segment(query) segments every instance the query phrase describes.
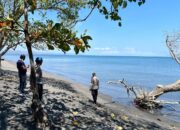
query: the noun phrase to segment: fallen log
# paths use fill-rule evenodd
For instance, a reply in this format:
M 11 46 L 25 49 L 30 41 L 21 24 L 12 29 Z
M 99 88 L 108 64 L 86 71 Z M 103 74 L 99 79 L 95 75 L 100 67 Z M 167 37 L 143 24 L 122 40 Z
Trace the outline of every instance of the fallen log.
M 180 80 L 179 80 L 174 83 L 168 85 L 162 86 L 164 85 L 157 85 L 156 89 L 154 89 L 154 90 L 150 92 L 148 96 L 149 96 L 149 99 L 155 100 L 156 99 L 163 94 L 170 92 L 173 92 L 180 91 Z
M 112 81 L 107 82 L 110 84 L 122 84 L 125 89 L 127 90 L 127 94 L 130 95 L 130 93 L 134 95 L 135 96 L 134 101 L 135 105 L 140 107 L 142 108 L 149 109 L 160 108 L 163 106 L 161 105 L 166 103 L 173 104 L 180 104 L 180 102 L 176 102 L 160 101 L 156 100 L 158 97 L 164 94 L 171 92 L 175 92 L 180 91 L 180 80 L 179 80 L 174 83 L 168 85 L 162 86 L 164 85 L 157 85 L 155 89 L 149 92 L 146 91 L 141 89 L 136 88 L 133 86 L 128 85 L 126 81 L 123 79 L 124 80 Z

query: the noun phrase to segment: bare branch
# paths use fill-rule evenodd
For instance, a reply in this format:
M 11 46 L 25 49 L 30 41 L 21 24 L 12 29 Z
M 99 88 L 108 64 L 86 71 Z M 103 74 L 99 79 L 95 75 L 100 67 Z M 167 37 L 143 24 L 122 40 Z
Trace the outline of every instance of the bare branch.
M 77 24 L 79 22 L 83 22 L 87 20 L 92 13 L 96 7 L 98 2 L 96 0 L 96 2 L 93 7 L 90 11 L 85 18 L 81 19 L 76 21 L 75 24 Z
M 174 34 L 173 38 L 172 36 L 170 41 L 170 36 L 167 36 L 166 39 L 166 44 L 169 50 L 170 54 L 171 55 L 174 60 L 175 58 L 175 60 L 179 65 L 180 63 L 180 59 L 179 61 L 178 54 L 174 51 L 179 48 L 177 48 L 178 45 L 176 44 L 178 44 L 180 39 L 180 35 L 176 35 L 176 37 Z
M 125 81 L 123 78 L 122 80 L 114 81 L 108 81 L 109 84 L 122 84 L 127 90 L 127 94 L 130 95 L 129 92 L 131 92 L 135 95 L 136 99 L 138 96 L 133 86 L 129 86 Z

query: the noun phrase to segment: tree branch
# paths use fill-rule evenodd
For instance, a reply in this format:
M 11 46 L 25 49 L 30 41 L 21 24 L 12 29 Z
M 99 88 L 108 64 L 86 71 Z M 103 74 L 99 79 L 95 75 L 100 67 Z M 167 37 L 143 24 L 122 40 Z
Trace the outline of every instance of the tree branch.
M 123 78 L 122 80 L 114 81 L 110 81 L 107 83 L 111 84 L 115 83 L 113 84 L 122 84 L 127 90 L 127 94 L 130 95 L 129 92 L 131 92 L 135 95 L 136 99 L 138 96 L 133 86 L 130 87 L 125 81 Z
M 177 63 L 180 64 L 180 60 L 179 60 L 174 52 L 173 47 L 172 47 L 175 43 L 176 41 L 180 39 L 180 37 L 175 37 L 177 38 L 172 40 L 174 41 L 170 41 L 169 38 L 169 37 L 167 34 L 166 40 L 166 44 L 169 50 L 170 54 L 172 57 L 173 58 L 174 58 Z
M 81 19 L 76 21 L 75 24 L 77 24 L 79 22 L 83 22 L 87 20 L 94 10 L 96 8 L 98 1 L 96 1 L 96 2 L 91 10 L 85 18 Z

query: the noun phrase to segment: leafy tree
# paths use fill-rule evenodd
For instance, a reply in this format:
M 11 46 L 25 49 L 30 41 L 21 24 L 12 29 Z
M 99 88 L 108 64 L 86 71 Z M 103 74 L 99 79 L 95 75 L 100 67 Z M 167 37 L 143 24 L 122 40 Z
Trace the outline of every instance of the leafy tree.
M 1 58 L 9 49 L 13 48 L 15 49 L 17 45 L 18 45 L 23 42 L 23 39 L 21 37 L 22 33 L 19 32 L 18 27 L 19 26 L 14 25 L 14 20 L 11 18 L 9 17 L 12 17 L 10 13 L 8 12 L 13 12 L 13 9 L 17 16 L 18 14 L 17 9 L 15 9 L 16 4 L 15 6 L 14 4 L 14 7 L 10 6 L 9 5 L 11 4 L 7 1 L 2 1 L 0 0 L 0 60 Z M 1 66 L 1 59 L 0 61 L 0 68 Z M 9 7 L 7 7 L 8 5 Z
M 77 31 L 74 28 L 77 23 L 80 22 L 86 21 L 93 11 L 97 10 L 108 19 L 119 22 L 118 23 L 121 27 L 121 18 L 119 14 L 119 10 L 127 7 L 128 3 L 132 2 L 136 2 L 139 6 L 144 4 L 145 0 L 103 0 L 105 1 L 97 0 L 0 0 L 0 11 L 3 12 L 1 18 L 10 18 L 10 25 L 8 24 L 9 20 L 5 20 L 0 28 L 1 33 L 8 32 L 8 37 L 12 32 L 12 35 L 17 32 L 21 34 L 15 41 L 13 38 L 14 43 L 18 43 L 19 38 L 24 42 L 27 48 L 29 56 L 31 68 L 30 81 L 31 86 L 33 91 L 33 99 L 32 108 L 34 109 L 35 115 L 34 117 L 39 121 L 43 121 L 43 116 L 36 116 L 39 115 L 43 115 L 43 110 L 40 103 L 38 99 L 38 95 L 37 90 L 34 64 L 34 60 L 33 56 L 32 47 L 34 47 L 38 49 L 42 49 L 46 48 L 51 50 L 56 49 L 66 52 L 73 48 L 77 55 L 80 51 L 83 52 L 91 47 L 87 42 L 93 39 L 85 33 L 80 36 L 77 35 Z M 85 18 L 80 19 L 80 12 L 85 9 L 89 9 L 89 12 Z M 50 14 L 55 16 L 59 20 L 54 22 L 51 16 L 50 18 Z M 6 47 L 9 45 L 5 43 Z
M 18 38 L 15 36 L 19 34 L 15 33 L 16 32 L 10 32 L 3 30 L 5 31 L 0 32 L 0 60 L 1 58 L 5 53 L 6 55 L 6 52 L 12 48 L 15 49 L 17 45 L 21 43 L 22 42 L 15 38 Z M 1 68 L 1 59 L 0 61 L 0 70 Z M 18 41 L 16 43 L 13 41 Z

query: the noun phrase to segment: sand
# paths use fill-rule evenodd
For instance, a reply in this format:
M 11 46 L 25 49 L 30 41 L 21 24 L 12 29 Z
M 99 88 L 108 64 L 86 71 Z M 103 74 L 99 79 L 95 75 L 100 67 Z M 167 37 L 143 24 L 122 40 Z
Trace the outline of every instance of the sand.
M 168 129 L 175 130 L 179 130 L 180 126 L 179 122 L 172 121 L 162 116 L 156 116 L 152 114 L 146 112 L 133 107 L 124 106 L 116 103 L 112 103 L 111 99 L 112 98 L 106 95 L 100 94 L 98 98 L 98 104 L 93 104 L 91 100 L 91 96 L 90 92 L 87 87 L 65 78 L 51 73 L 44 72 L 44 87 L 43 102 L 44 109 L 48 115 L 49 124 L 47 124 L 46 129 L 79 130 L 79 129 L 90 130 L 118 130 L 122 129 L 127 130 L 162 130 Z M 36 127 L 32 117 L 32 113 L 30 108 L 32 97 L 32 93 L 29 87 L 29 81 L 25 90 L 26 94 L 22 96 L 19 93 L 18 89 L 19 81 L 16 67 L 15 63 L 8 61 L 2 61 L 2 69 L 0 73 L 0 130 L 13 129 L 33 130 L 37 128 Z

